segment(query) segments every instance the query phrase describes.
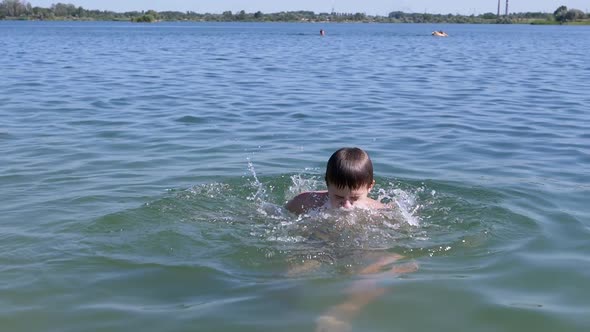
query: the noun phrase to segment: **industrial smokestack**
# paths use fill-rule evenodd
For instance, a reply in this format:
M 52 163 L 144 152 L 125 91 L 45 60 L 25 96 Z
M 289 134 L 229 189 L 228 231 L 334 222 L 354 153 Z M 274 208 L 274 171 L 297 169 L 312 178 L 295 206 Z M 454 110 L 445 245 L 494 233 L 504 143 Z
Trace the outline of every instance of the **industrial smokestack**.
M 501 5 L 501 0 L 498 0 L 497 13 L 497 17 L 501 16 L 500 15 Z
M 509 0 L 506 0 L 505 15 L 506 16 L 508 16 L 509 10 Z

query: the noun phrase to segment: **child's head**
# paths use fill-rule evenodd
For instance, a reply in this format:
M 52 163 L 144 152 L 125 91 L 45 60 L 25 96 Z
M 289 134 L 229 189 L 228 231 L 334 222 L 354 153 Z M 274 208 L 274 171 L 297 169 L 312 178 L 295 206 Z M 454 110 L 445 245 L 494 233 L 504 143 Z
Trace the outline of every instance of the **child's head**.
M 356 148 L 342 148 L 333 153 L 328 161 L 326 170 L 325 179 L 328 186 L 332 185 L 341 188 L 357 189 L 363 187 L 370 187 L 373 183 L 373 168 L 372 163 L 367 153 L 361 149 Z
M 372 163 L 367 153 L 361 149 L 357 148 L 341 148 L 334 153 L 328 161 L 325 178 L 328 189 L 328 193 L 332 207 L 352 207 L 355 202 L 365 199 L 374 184 Z

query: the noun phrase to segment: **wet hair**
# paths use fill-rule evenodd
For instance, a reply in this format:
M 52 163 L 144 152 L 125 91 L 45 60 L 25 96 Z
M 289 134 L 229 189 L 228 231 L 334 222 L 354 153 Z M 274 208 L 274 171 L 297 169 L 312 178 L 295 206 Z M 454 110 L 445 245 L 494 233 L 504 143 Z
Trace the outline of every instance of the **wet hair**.
M 328 161 L 326 169 L 325 180 L 327 185 L 334 185 L 339 188 L 345 188 L 358 189 L 364 186 L 369 187 L 373 182 L 373 165 L 367 153 L 361 149 L 355 147 L 353 148 L 342 148 L 333 153 Z

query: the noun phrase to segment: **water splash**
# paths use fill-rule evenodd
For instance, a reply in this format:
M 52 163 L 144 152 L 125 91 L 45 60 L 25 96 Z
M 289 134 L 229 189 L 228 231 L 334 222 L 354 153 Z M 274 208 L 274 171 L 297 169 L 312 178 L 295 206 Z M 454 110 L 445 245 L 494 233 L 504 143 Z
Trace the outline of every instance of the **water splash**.
M 292 183 L 289 187 L 288 194 L 290 199 L 298 194 L 304 192 L 309 191 L 320 190 L 324 190 L 326 189 L 323 181 L 314 176 L 310 177 L 306 177 L 302 174 L 297 174 L 289 176 Z
M 454 250 L 483 241 L 488 236 L 479 234 L 488 228 L 489 222 L 484 220 L 485 206 L 492 205 L 480 191 L 445 183 L 382 179 L 372 192 L 371 197 L 395 208 L 382 210 L 314 211 L 301 215 L 291 214 L 284 206 L 286 201 L 303 191 L 324 190 L 325 185 L 319 170 L 312 169 L 293 174 L 261 176 L 252 161 L 248 159 L 246 176 L 219 182 L 199 184 L 190 188 L 170 190 L 168 196 L 152 202 L 135 210 L 125 211 L 102 219 L 92 228 L 100 233 L 104 230 L 124 230 L 125 239 L 122 245 L 140 247 L 148 243 L 168 243 L 176 255 L 194 256 L 194 242 L 205 252 L 214 251 L 236 259 L 250 261 L 254 264 L 281 264 L 295 257 L 310 256 L 334 259 L 375 251 L 390 250 L 406 255 L 446 255 Z M 154 246 L 155 255 L 166 256 L 171 252 L 159 252 L 160 246 Z M 110 236 L 105 235 L 109 242 L 115 241 Z M 479 204 L 475 197 L 485 199 Z
M 252 195 L 247 198 L 251 200 L 258 202 L 263 201 L 266 197 L 266 191 L 264 187 L 258 178 L 253 164 L 249 158 L 247 159 L 248 165 L 248 169 L 253 179 L 251 183 L 251 186 L 256 189 L 256 192 Z
M 268 191 L 266 187 L 259 179 L 256 172 L 254 165 L 248 157 L 248 169 L 251 175 L 252 179 L 250 182 L 251 187 L 256 191 L 247 198 L 255 203 L 256 205 L 257 212 L 266 217 L 274 219 L 283 219 L 286 213 L 285 208 L 281 206 L 271 202 L 269 196 Z M 272 184 L 270 188 L 272 192 Z
M 420 225 L 421 218 L 418 213 L 425 205 L 418 203 L 418 195 L 425 191 L 424 187 L 419 187 L 413 191 L 405 190 L 396 187 L 393 183 L 389 183 L 386 188 L 380 188 L 378 191 L 378 200 L 384 202 L 389 202 L 397 207 L 403 218 L 409 225 L 416 226 Z M 432 191 L 432 195 L 434 195 L 436 191 Z
M 199 184 L 189 188 L 170 190 L 166 196 L 135 209 L 123 211 L 97 220 L 88 230 L 88 241 L 99 243 L 106 255 L 112 255 L 111 248 L 123 248 L 143 259 L 144 252 L 149 252 L 152 260 L 166 262 L 193 262 L 195 258 L 213 265 L 219 264 L 220 257 L 229 266 L 254 267 L 283 267 L 293 261 L 317 259 L 332 266 L 331 271 L 362 262 L 362 258 L 375 252 L 392 251 L 407 256 L 448 255 L 464 248 L 479 246 L 488 238 L 490 226 L 503 227 L 493 217 L 500 216 L 507 220 L 516 216 L 495 206 L 493 192 L 432 181 L 426 183 L 407 180 L 381 180 L 370 196 L 394 207 L 382 210 L 348 210 L 315 211 L 302 215 L 295 215 L 286 210 L 284 203 L 302 191 L 326 189 L 318 170 L 307 170 L 299 173 L 268 176 L 258 174 L 254 163 L 248 159 L 247 176 L 219 182 Z M 117 237 L 111 236 L 114 231 L 119 232 Z

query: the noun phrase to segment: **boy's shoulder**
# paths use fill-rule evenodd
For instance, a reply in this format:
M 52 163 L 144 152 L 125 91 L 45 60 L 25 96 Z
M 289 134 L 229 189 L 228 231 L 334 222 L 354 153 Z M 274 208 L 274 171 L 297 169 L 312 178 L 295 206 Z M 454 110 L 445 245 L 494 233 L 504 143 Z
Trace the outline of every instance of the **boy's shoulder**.
M 289 201 L 286 206 L 289 211 L 300 214 L 300 213 L 304 213 L 310 210 L 316 209 L 322 207 L 327 201 L 328 194 L 327 191 L 310 191 L 308 192 L 304 192 L 299 194 Z
M 367 207 L 368 207 L 372 209 L 388 209 L 392 208 L 392 206 L 388 204 L 385 204 L 377 200 L 370 198 L 369 197 L 367 204 L 368 202 Z

